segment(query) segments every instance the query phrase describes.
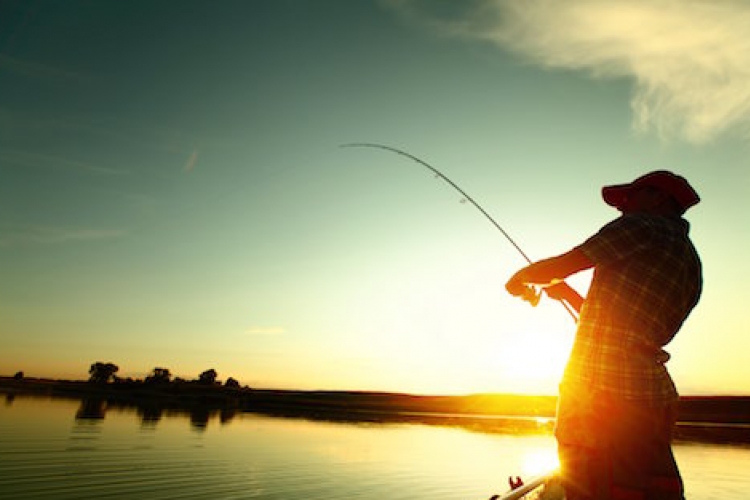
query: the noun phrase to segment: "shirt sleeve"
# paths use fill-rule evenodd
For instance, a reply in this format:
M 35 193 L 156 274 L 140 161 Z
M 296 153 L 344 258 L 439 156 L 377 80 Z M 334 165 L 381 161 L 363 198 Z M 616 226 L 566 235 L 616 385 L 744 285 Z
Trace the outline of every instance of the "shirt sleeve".
M 623 215 L 604 226 L 595 234 L 578 247 L 595 265 L 605 265 L 619 261 L 637 253 L 647 250 L 651 245 L 656 235 L 655 228 L 646 217 L 635 215 Z

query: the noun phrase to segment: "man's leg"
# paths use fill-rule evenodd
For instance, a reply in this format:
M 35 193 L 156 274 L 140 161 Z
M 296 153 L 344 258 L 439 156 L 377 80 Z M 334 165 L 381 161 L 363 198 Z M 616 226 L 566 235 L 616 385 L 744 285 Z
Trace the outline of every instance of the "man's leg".
M 559 402 L 556 433 L 561 469 L 561 478 L 568 500 L 684 500 L 682 482 L 671 449 L 671 432 L 674 421 L 674 412 L 667 407 L 640 405 L 618 401 L 599 395 L 566 393 L 561 395 Z
M 654 446 L 655 457 L 649 487 L 648 500 L 684 500 L 684 486 L 679 469 L 674 457 L 672 449 L 672 436 L 677 417 L 677 404 L 675 403 L 663 408 L 661 418 L 654 424 L 657 431 Z
M 590 394 L 569 391 L 561 391 L 558 404 L 555 434 L 558 442 L 558 455 L 560 463 L 560 479 L 566 494 L 566 500 L 607 500 L 609 496 L 610 470 L 606 448 L 602 448 L 603 440 L 601 434 L 603 430 L 600 418 L 594 406 L 594 401 Z
M 611 499 L 616 500 L 684 500 L 683 485 L 671 448 L 671 434 L 674 421 L 672 408 L 668 405 L 650 405 L 611 401 L 605 402 L 606 412 L 615 417 L 608 432 L 612 471 L 611 486 Z

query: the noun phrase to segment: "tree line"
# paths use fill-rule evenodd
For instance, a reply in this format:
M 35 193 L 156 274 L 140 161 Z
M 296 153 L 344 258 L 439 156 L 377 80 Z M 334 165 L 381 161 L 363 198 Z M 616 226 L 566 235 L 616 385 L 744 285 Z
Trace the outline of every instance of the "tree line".
M 119 366 L 111 362 L 104 362 L 98 361 L 90 365 L 89 372 L 89 382 L 94 384 L 123 383 L 141 383 L 150 385 L 159 384 L 182 383 L 191 383 L 209 386 L 221 385 L 231 388 L 239 388 L 240 384 L 235 378 L 229 377 L 223 384 L 218 379 L 218 374 L 216 370 L 212 368 L 206 370 L 199 374 L 197 379 L 191 380 L 186 380 L 178 377 L 173 379 L 172 374 L 168 368 L 159 367 L 155 367 L 144 380 L 135 380 L 131 378 L 121 378 L 116 375 L 119 370 Z

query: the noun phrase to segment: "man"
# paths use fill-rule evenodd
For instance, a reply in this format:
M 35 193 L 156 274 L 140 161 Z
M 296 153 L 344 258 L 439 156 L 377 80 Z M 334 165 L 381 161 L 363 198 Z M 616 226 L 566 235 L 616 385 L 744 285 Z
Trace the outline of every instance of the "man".
M 671 450 L 671 432 L 676 420 L 677 392 L 665 365 L 670 356 L 661 348 L 671 341 L 699 299 L 702 286 L 701 262 L 688 235 L 689 223 L 681 217 L 686 210 L 700 201 L 698 194 L 683 177 L 662 170 L 649 173 L 628 184 L 604 187 L 602 193 L 604 201 L 622 212 L 622 216 L 602 227 L 598 233 L 567 253 L 531 264 L 514 274 L 505 286 L 512 295 L 527 295 L 530 287 L 542 286 L 550 297 L 566 302 L 580 313 L 576 336 L 560 389 L 556 430 L 562 480 L 568 500 L 684 500 L 683 484 Z M 570 275 L 591 267 L 595 271 L 585 300 L 562 280 Z

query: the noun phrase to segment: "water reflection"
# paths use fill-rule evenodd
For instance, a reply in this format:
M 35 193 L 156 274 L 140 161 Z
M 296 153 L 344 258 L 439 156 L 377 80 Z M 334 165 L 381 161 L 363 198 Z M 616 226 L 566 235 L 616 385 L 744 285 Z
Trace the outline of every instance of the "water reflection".
M 105 399 L 99 398 L 82 398 L 75 414 L 75 420 L 80 423 L 87 421 L 100 421 L 106 419 L 108 410 L 115 409 L 119 410 L 134 411 L 140 421 L 140 425 L 143 430 L 155 429 L 165 416 L 188 418 L 191 429 L 197 432 L 204 432 L 212 420 L 218 419 L 221 425 L 227 425 L 237 416 L 238 410 L 234 408 L 217 409 L 196 405 L 191 408 L 177 409 L 168 409 L 154 402 L 147 402 L 143 404 L 131 405 L 109 402 Z M 6 404 L 10 406 L 15 396 L 9 394 L 6 398 Z
M 154 428 L 163 417 L 164 411 L 159 405 L 141 405 L 136 410 L 141 420 L 141 426 L 144 428 Z
M 198 407 L 200 408 L 194 408 L 190 413 L 190 422 L 193 430 L 200 432 L 205 431 L 211 416 L 211 411 L 207 409 Z
M 102 424 L 106 415 L 106 402 L 100 399 L 85 399 L 81 401 L 75 413 L 75 417 L 73 426 L 69 435 L 69 441 L 66 450 L 70 452 L 90 452 L 96 449 L 96 443 L 100 439 L 103 427 Z
M 134 411 L 139 418 L 142 430 L 153 429 L 167 416 L 187 418 L 191 430 L 202 434 L 216 419 L 222 426 L 229 425 L 238 415 L 249 414 L 261 415 L 277 418 L 367 426 L 383 426 L 395 424 L 417 424 L 444 427 L 455 427 L 478 433 L 508 435 L 538 435 L 551 436 L 554 428 L 554 418 L 538 417 L 409 411 L 361 410 L 347 406 L 335 407 L 309 405 L 297 407 L 291 404 L 287 406 L 257 405 L 238 407 L 234 405 L 220 407 L 203 404 L 200 400 L 194 400 L 182 407 L 168 406 L 156 399 L 148 398 L 141 401 L 127 400 L 112 400 L 105 397 L 72 397 L 24 395 L 5 393 L 5 407 L 12 407 L 17 397 L 30 398 L 44 397 L 77 402 L 78 407 L 75 413 L 76 420 L 105 420 L 109 411 Z M 676 430 L 674 438 L 679 442 L 750 443 L 750 423 L 732 423 L 680 422 Z
M 243 410 L 234 407 L 220 408 L 207 407 L 198 404 L 185 408 L 167 408 L 157 402 L 151 400 L 140 403 L 126 403 L 95 397 L 87 397 L 79 400 L 74 416 L 78 423 L 101 421 L 105 420 L 111 411 L 136 413 L 142 430 L 154 429 L 166 418 L 184 418 L 188 420 L 190 429 L 199 433 L 204 432 L 216 420 L 223 426 L 231 424 L 238 415 L 246 414 L 263 416 L 292 421 L 322 422 L 351 425 L 361 427 L 384 426 L 406 424 L 418 424 L 441 427 L 456 427 L 473 432 L 495 434 L 520 435 L 551 435 L 554 427 L 554 419 L 542 417 L 528 417 L 416 412 L 339 411 L 323 408 L 298 408 Z M 6 394 L 6 406 L 12 405 L 16 395 Z M 71 401 L 65 397 L 59 399 Z
M 447 413 L 400 411 L 387 412 L 367 411 L 347 411 L 343 412 L 324 408 L 315 409 L 311 408 L 287 408 L 282 410 L 260 409 L 248 412 L 277 418 L 298 419 L 314 422 L 324 422 L 348 424 L 363 426 L 398 424 L 417 424 L 444 427 L 456 427 L 473 432 L 495 434 L 524 435 L 551 435 L 554 428 L 554 419 L 539 417 Z
M 457 427 L 470 431 L 480 433 L 518 435 L 553 435 L 554 418 L 493 415 L 401 411 L 362 411 L 307 407 L 240 409 L 235 407 L 217 408 L 197 404 L 184 408 L 165 408 L 157 402 L 149 400 L 141 403 L 110 402 L 100 398 L 83 398 L 76 413 L 75 419 L 104 420 L 108 409 L 113 408 L 135 410 L 144 429 L 155 428 L 165 415 L 188 417 L 191 430 L 199 433 L 204 432 L 212 420 L 217 419 L 222 426 L 230 424 L 237 414 L 248 413 L 286 419 L 296 419 L 314 422 L 326 422 L 364 426 L 398 424 L 418 424 L 445 427 Z M 679 441 L 690 441 L 728 443 L 750 443 L 750 424 L 679 423 L 674 436 Z M 13 396 L 9 393 L 6 397 L 6 406 L 13 403 Z
M 394 417 L 370 415 L 359 419 L 315 413 L 268 416 L 239 410 L 173 409 L 149 405 L 138 406 L 92 400 L 34 398 L 18 395 L 12 407 L 0 406 L 0 497 L 18 500 L 37 498 L 147 498 L 151 500 L 217 498 L 304 498 L 315 500 L 386 498 L 393 500 L 433 500 L 480 499 L 507 490 L 507 476 L 530 477 L 555 465 L 555 444 L 547 420 L 526 419 L 466 418 L 453 415 L 400 414 Z M 749 489 L 750 448 L 697 444 L 677 444 L 676 454 L 688 486 L 689 499 L 714 500 L 744 500 Z
M 102 420 L 106 417 L 107 404 L 105 400 L 98 398 L 83 398 L 75 416 L 76 420 Z
M 219 418 L 222 425 L 228 424 L 234 419 L 237 414 L 237 410 L 233 408 L 229 408 L 220 410 Z

